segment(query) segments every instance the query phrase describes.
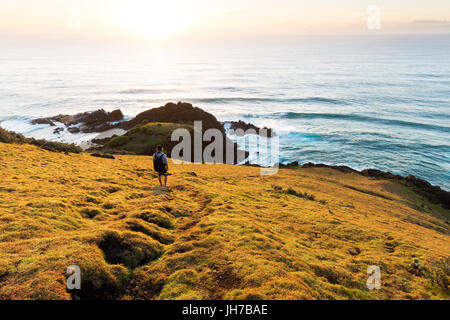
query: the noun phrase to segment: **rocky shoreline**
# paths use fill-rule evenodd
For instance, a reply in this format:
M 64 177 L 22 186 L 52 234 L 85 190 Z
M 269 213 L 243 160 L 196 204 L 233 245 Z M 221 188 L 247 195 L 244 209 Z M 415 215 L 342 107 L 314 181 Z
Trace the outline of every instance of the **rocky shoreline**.
M 92 112 L 87 112 L 70 115 L 61 114 L 53 117 L 39 118 L 32 120 L 31 123 L 35 125 L 40 124 L 46 124 L 56 128 L 58 122 L 66 127 L 58 127 L 53 131 L 56 135 L 67 129 L 70 133 L 99 133 L 114 129 L 130 130 L 135 126 L 142 123 L 155 122 L 167 122 L 176 123 L 183 122 L 202 121 L 202 125 L 205 130 L 210 129 L 218 129 L 225 134 L 225 128 L 235 130 L 241 130 L 245 131 L 252 130 L 262 136 L 273 137 L 277 134 L 269 127 L 260 128 L 254 125 L 241 120 L 237 121 L 232 121 L 220 122 L 211 114 L 203 110 L 188 103 L 178 102 L 177 104 L 173 103 L 168 103 L 164 106 L 157 108 L 150 109 L 139 114 L 131 120 L 124 121 L 124 116 L 120 108 L 111 112 L 106 112 L 103 108 Z
M 91 133 L 95 132 L 102 133 L 115 129 L 127 132 L 124 136 L 133 128 L 142 124 L 163 122 L 168 123 L 189 123 L 202 120 L 202 132 L 211 129 L 219 129 L 225 136 L 228 129 L 254 130 L 256 133 L 270 138 L 277 135 L 272 129 L 264 127 L 263 130 L 255 125 L 239 121 L 219 122 L 215 116 L 189 103 L 177 102 L 179 103 L 168 103 L 164 106 L 144 111 L 131 120 L 125 121 L 121 110 L 115 110 L 109 113 L 102 109 L 92 112 L 81 113 L 74 115 L 60 115 L 52 117 L 36 119 L 32 120 L 31 124 L 46 124 L 56 127 L 56 123 L 61 123 L 67 128 L 59 127 L 54 130 L 56 134 L 66 129 L 72 133 Z M 411 186 L 419 195 L 428 199 L 433 203 L 442 204 L 445 208 L 450 209 L 450 193 L 424 180 L 411 175 L 405 177 L 374 169 L 366 169 L 361 171 L 345 166 L 337 166 L 308 163 L 301 165 L 297 161 L 287 164 L 279 164 L 280 168 L 286 169 L 305 168 L 329 168 L 346 173 L 354 173 L 373 178 L 395 180 Z M 116 135 L 103 137 L 101 136 L 91 141 L 94 147 L 90 149 L 94 152 L 105 151 L 104 147 L 113 139 L 121 136 Z M 224 146 L 232 144 L 236 155 L 239 150 L 237 144 L 226 138 Z M 142 153 L 150 155 L 153 150 Z M 246 163 L 250 166 L 259 166 Z M 236 158 L 234 164 L 238 163 Z M 203 148 L 208 144 L 204 143 Z
M 103 132 L 111 129 L 118 128 L 117 124 L 111 124 L 111 122 L 121 121 L 125 118 L 120 110 L 115 110 L 111 112 L 107 112 L 102 109 L 90 112 L 79 113 L 75 115 L 65 115 L 61 114 L 53 117 L 41 118 L 35 119 L 30 122 L 33 124 L 47 124 L 53 127 L 58 123 L 62 123 L 69 132 L 74 133 L 86 133 Z M 54 133 L 61 133 L 65 128 L 59 127 L 55 129 Z
M 179 102 L 177 103 L 168 103 L 164 106 L 157 108 L 150 109 L 139 114 L 131 120 L 125 120 L 121 110 L 115 110 L 111 112 L 107 112 L 102 109 L 91 112 L 86 112 L 73 115 L 66 115 L 62 114 L 51 117 L 34 119 L 30 122 L 33 124 L 45 124 L 55 127 L 54 134 L 61 134 L 65 129 L 71 133 L 99 133 L 99 136 L 88 142 L 88 150 L 101 151 L 115 151 L 113 150 L 108 150 L 108 144 L 111 140 L 121 136 L 130 136 L 131 129 L 151 123 L 169 123 L 192 124 L 196 121 L 201 121 L 203 134 L 209 129 L 217 129 L 226 137 L 224 141 L 224 150 L 234 150 L 234 164 L 237 164 L 242 155 L 238 156 L 239 152 L 245 154 L 245 159 L 248 155 L 248 152 L 239 149 L 238 145 L 229 139 L 226 134 L 226 127 L 231 126 L 234 130 L 241 129 L 245 131 L 251 129 L 261 136 L 273 137 L 275 134 L 272 129 L 265 128 L 261 129 L 251 124 L 242 121 L 227 123 L 220 123 L 215 116 L 203 110 L 188 103 Z M 155 135 L 149 134 L 149 140 L 157 140 L 169 149 L 174 143 L 166 138 L 162 140 L 155 139 Z M 148 150 L 142 150 L 142 145 L 136 154 L 152 154 L 155 146 L 151 146 Z M 209 143 L 203 142 L 202 148 L 205 149 Z M 229 161 L 224 154 L 224 163 Z M 116 134 L 117 130 L 121 131 L 122 134 Z M 134 135 L 129 138 L 132 139 L 136 138 Z
M 227 128 L 229 130 L 233 130 L 235 134 L 239 136 L 243 136 L 249 132 L 250 131 L 252 131 L 257 134 L 263 137 L 266 137 L 271 138 L 277 136 L 276 132 L 272 129 L 267 127 L 261 128 L 249 123 L 247 123 L 241 120 L 237 121 L 230 121 L 222 122 L 223 126 Z

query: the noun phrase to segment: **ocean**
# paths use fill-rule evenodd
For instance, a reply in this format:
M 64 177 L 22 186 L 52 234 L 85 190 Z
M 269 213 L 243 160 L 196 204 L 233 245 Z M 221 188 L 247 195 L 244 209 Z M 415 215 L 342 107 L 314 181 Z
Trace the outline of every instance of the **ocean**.
M 31 118 L 63 114 L 73 114 L 84 111 L 121 109 L 128 119 L 140 112 L 172 102 L 182 101 L 191 103 L 213 114 L 221 121 L 240 120 L 277 129 L 280 141 L 280 160 L 284 163 L 292 161 L 347 165 L 356 169 L 373 168 L 403 175 L 412 174 L 450 191 L 450 36 L 438 36 L 376 36 L 298 37 L 273 40 L 259 39 L 238 42 L 206 43 L 179 48 L 175 45 L 151 47 L 138 44 L 106 46 L 97 43 L 67 42 L 44 43 L 37 40 L 33 42 L 0 41 L 0 127 L 22 133 L 26 136 L 59 141 L 80 143 L 94 136 L 64 132 L 60 135 L 53 134 L 53 128 L 45 125 L 30 125 Z

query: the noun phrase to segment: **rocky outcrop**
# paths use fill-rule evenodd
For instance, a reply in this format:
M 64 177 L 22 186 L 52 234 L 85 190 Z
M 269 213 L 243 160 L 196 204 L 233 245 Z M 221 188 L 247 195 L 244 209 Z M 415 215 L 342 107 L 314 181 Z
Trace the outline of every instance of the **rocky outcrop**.
M 255 132 L 257 134 L 264 137 L 268 137 L 271 138 L 276 136 L 276 134 L 273 130 L 266 127 L 262 128 L 250 123 L 247 123 L 241 120 L 237 121 L 233 121 L 225 122 L 223 124 L 224 126 L 228 126 L 228 129 L 234 130 L 236 135 L 241 136 L 242 136 L 246 134 L 251 130 Z
M 99 148 L 91 149 L 108 153 L 117 153 L 143 155 L 152 155 L 156 150 L 157 145 L 163 145 L 167 154 L 172 158 L 192 162 L 203 162 L 202 156 L 204 151 L 211 142 L 209 141 L 203 141 L 202 136 L 202 132 L 191 124 L 181 123 L 153 122 L 149 122 L 144 124 L 135 126 L 122 136 L 116 136 L 107 141 L 96 139 L 96 143 L 102 142 L 103 146 Z M 227 153 L 223 154 L 223 158 L 215 159 L 220 163 L 236 164 L 244 160 L 249 156 L 247 152 L 238 149 L 237 145 L 224 134 L 222 140 L 224 151 L 230 152 L 234 149 L 234 155 L 233 159 L 227 158 Z M 181 141 L 172 141 L 172 133 L 177 129 L 182 129 L 190 133 L 186 147 L 191 149 L 182 151 L 189 153 L 185 155 L 172 154 L 173 148 L 178 145 Z M 199 134 L 203 143 L 197 144 L 194 138 Z
M 110 141 L 112 139 L 118 137 L 118 135 L 113 135 L 113 136 L 105 138 L 96 138 L 91 140 L 92 143 L 95 144 L 100 145 L 104 145 Z
M 61 134 L 61 131 L 62 133 L 65 129 L 61 127 L 57 127 L 59 128 L 54 129 L 53 133 L 56 134 Z
M 158 122 L 173 123 L 192 123 L 195 121 L 202 121 L 202 127 L 204 131 L 211 128 L 218 129 L 224 133 L 224 129 L 221 123 L 217 120 L 215 116 L 203 110 L 188 103 L 178 102 L 177 104 L 173 103 L 168 103 L 164 106 L 148 110 L 137 115 L 134 119 L 120 123 L 118 127 L 128 130 L 139 124 Z
M 401 180 L 405 178 L 401 176 L 393 174 L 390 172 L 386 172 L 375 169 L 365 169 L 361 171 L 361 174 L 368 177 L 378 178 L 387 179 L 392 179 Z
M 286 164 L 279 164 L 279 168 L 287 168 L 287 169 L 291 168 L 295 168 L 299 166 L 299 165 L 298 161 L 296 161 Z
M 116 109 L 118 110 L 115 110 L 110 113 L 109 112 L 108 121 L 111 122 L 119 121 L 123 120 L 124 116 L 121 111 L 121 110 Z
M 43 118 L 39 119 L 35 119 L 30 122 L 35 125 L 39 125 L 46 124 L 51 126 L 55 126 L 55 124 L 50 119 L 46 118 Z
M 303 165 L 302 164 L 302 168 L 314 168 L 312 167 L 319 168 L 329 168 L 345 173 L 358 173 L 360 172 L 356 170 L 347 166 L 334 166 L 323 164 L 315 164 L 310 162 Z
M 123 120 L 123 113 L 119 110 L 115 110 L 111 112 L 107 112 L 102 109 L 91 112 L 86 112 L 73 115 L 63 115 L 61 114 L 57 116 L 46 118 L 41 118 L 32 120 L 32 124 L 48 124 L 55 127 L 55 122 L 63 123 L 67 127 L 69 132 L 73 133 L 84 132 L 82 133 L 103 132 L 118 126 L 110 123 Z
M 157 123 L 166 123 L 160 128 L 171 128 L 166 124 L 180 124 L 190 126 L 194 125 L 194 121 L 201 121 L 202 135 L 209 129 L 218 129 L 223 135 L 223 150 L 233 150 L 234 158 L 232 163 L 238 163 L 244 152 L 244 158 L 248 156 L 247 152 L 238 149 L 238 145 L 232 141 L 227 137 L 222 123 L 218 121 L 214 115 L 203 110 L 188 103 L 178 102 L 177 104 L 173 103 L 168 103 L 164 106 L 148 110 L 139 114 L 132 120 L 122 122 L 118 124 L 119 128 L 130 130 L 140 125 L 147 126 L 149 130 L 148 124 Z M 161 143 L 165 146 L 170 155 L 171 148 L 178 143 L 170 140 L 170 135 L 156 135 L 150 130 L 147 134 L 149 135 L 148 142 L 155 141 L 155 145 L 147 145 L 144 150 L 140 150 L 137 154 L 151 154 L 155 151 L 156 144 Z M 191 162 L 196 162 L 194 155 L 194 136 L 192 135 L 191 145 L 193 149 L 191 153 Z M 224 154 L 222 163 L 229 163 L 231 159 L 226 159 L 226 152 Z M 202 151 L 211 143 L 209 142 L 202 142 Z
M 218 121 L 215 116 L 203 110 L 188 103 L 179 102 L 177 103 L 168 103 L 164 106 L 148 110 L 139 114 L 131 120 L 127 121 L 120 121 L 124 118 L 121 110 L 116 110 L 112 112 L 107 112 L 102 109 L 92 112 L 86 112 L 73 115 L 60 115 L 53 117 L 36 119 L 31 122 L 37 124 L 46 124 L 55 125 L 55 122 L 62 123 L 66 126 L 68 131 L 72 133 L 91 133 L 96 132 L 100 133 L 113 129 L 121 129 L 129 131 L 132 129 L 154 123 L 165 123 L 164 128 L 169 127 L 167 124 L 178 124 L 182 125 L 193 126 L 194 121 L 201 121 L 201 133 L 203 134 L 209 129 L 218 129 L 223 135 L 223 150 L 234 150 L 234 160 L 226 159 L 226 152 L 223 157 L 223 163 L 240 163 L 242 157 L 246 158 L 249 153 L 238 149 L 238 145 L 232 141 L 227 137 L 223 124 Z M 129 150 L 124 150 L 126 151 L 144 155 L 153 153 L 155 148 L 158 143 L 162 143 L 170 152 L 170 148 L 178 143 L 170 140 L 171 134 L 166 132 L 163 134 L 147 134 L 147 137 L 139 133 L 139 137 L 135 137 L 136 132 L 125 135 L 122 140 L 117 140 L 118 136 L 111 139 L 97 139 L 93 142 L 104 145 L 100 148 L 93 148 L 98 150 L 123 148 L 125 145 Z M 114 146 L 117 141 L 124 142 L 128 138 L 130 143 L 128 143 L 118 146 Z M 202 142 L 202 151 L 211 143 L 209 142 Z M 195 163 L 194 154 L 194 150 L 191 151 L 192 157 L 191 161 Z M 194 136 L 190 144 L 194 147 Z M 61 130 L 55 130 L 56 134 Z M 114 139 L 114 143 L 109 143 Z
M 47 124 L 55 127 L 55 122 L 64 124 L 69 132 L 74 133 L 84 133 L 103 132 L 111 129 L 120 128 L 125 130 L 129 130 L 138 125 L 157 122 L 172 123 L 184 123 L 191 124 L 195 121 L 202 121 L 202 131 L 210 129 L 218 129 L 225 135 L 224 124 L 228 125 L 230 129 L 236 130 L 241 129 L 245 131 L 252 129 L 261 135 L 271 137 L 276 136 L 276 134 L 273 130 L 266 127 L 262 129 L 252 124 L 241 121 L 236 121 L 220 123 L 214 115 L 203 110 L 188 103 L 179 102 L 177 103 L 168 103 L 164 106 L 148 110 L 141 113 L 131 120 L 114 123 L 125 119 L 120 109 L 109 112 L 102 109 L 90 112 L 79 113 L 75 115 L 60 115 L 52 117 L 35 119 L 30 122 L 33 124 Z M 55 133 L 59 133 L 65 129 L 55 129 Z

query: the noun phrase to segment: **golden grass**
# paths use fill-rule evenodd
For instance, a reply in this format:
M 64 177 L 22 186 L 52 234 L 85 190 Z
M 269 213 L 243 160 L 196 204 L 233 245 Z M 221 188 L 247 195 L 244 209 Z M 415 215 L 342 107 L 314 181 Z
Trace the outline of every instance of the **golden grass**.
M 199 165 L 193 164 L 171 165 L 170 191 L 160 188 L 152 171 L 152 157 L 118 156 L 113 160 L 92 157 L 88 154 L 70 155 L 49 152 L 29 145 L 0 144 L 0 299 L 72 299 L 65 285 L 65 271 L 69 265 L 79 265 L 82 270 L 82 291 L 72 293 L 84 299 L 324 299 L 449 299 L 445 285 L 450 245 L 449 212 L 418 197 L 408 188 L 396 182 L 370 179 L 356 174 L 347 174 L 324 168 L 284 170 L 273 176 L 260 176 L 259 168 L 224 165 Z M 368 265 L 379 265 L 382 273 L 382 290 L 369 291 L 366 287 Z M 422 269 L 411 266 L 416 258 Z

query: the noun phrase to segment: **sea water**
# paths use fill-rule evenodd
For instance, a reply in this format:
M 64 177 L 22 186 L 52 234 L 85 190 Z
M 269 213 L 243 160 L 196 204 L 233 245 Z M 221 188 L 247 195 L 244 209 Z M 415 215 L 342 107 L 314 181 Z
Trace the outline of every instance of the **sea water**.
M 31 118 L 63 114 L 73 114 L 84 111 L 121 109 L 128 119 L 140 112 L 172 102 L 182 101 L 191 103 L 215 115 L 220 121 L 241 120 L 276 129 L 279 136 L 281 162 L 299 161 L 351 166 L 357 169 L 374 168 L 403 175 L 413 174 L 450 191 L 450 36 L 353 36 L 324 37 L 318 36 L 280 39 L 275 40 L 261 39 L 249 41 L 173 46 L 120 45 L 104 46 L 97 43 L 25 41 L 0 41 L 0 126 L 33 137 L 81 144 L 95 135 L 71 134 L 66 131 L 58 136 L 49 125 L 30 125 Z

